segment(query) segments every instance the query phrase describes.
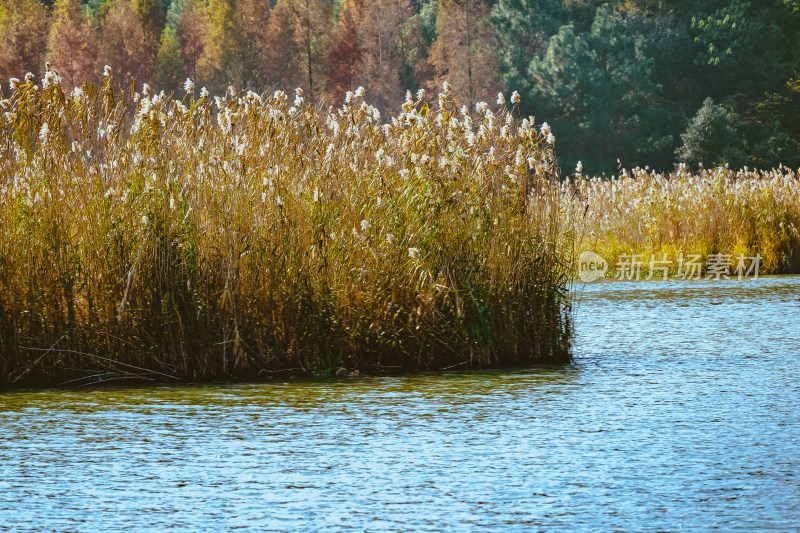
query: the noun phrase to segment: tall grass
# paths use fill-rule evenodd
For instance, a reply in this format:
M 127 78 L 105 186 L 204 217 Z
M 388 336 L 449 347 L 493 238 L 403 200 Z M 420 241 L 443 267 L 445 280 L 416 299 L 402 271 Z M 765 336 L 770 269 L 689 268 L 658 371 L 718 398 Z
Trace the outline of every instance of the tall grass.
M 80 384 L 113 379 L 205 379 L 466 368 L 569 359 L 569 325 L 563 298 L 570 268 L 571 230 L 565 224 L 552 144 L 526 120 L 504 105 L 459 110 L 446 86 L 435 111 L 411 94 L 398 116 L 385 122 L 357 90 L 340 109 L 316 107 L 278 91 L 268 96 L 233 91 L 213 98 L 189 85 L 184 96 L 114 91 L 109 72 L 99 88 L 88 84 L 65 95 L 54 72 L 49 72 L 40 91 L 31 78 L 14 85 L 0 126 L 0 384 Z
M 661 258 L 665 254 L 673 260 L 681 255 L 698 254 L 705 257 L 718 253 L 750 257 L 761 254 L 761 273 L 800 273 L 800 174 L 784 167 L 770 171 L 734 170 L 722 167 L 691 173 L 682 166 L 676 173 L 664 174 L 637 168 L 609 180 L 598 178 L 587 179 L 579 176 L 571 186 L 563 185 L 565 201 L 571 204 L 568 217 L 584 220 L 578 243 L 579 249 L 597 251 L 610 262 L 621 254 L 642 254 L 646 263 L 651 253 Z

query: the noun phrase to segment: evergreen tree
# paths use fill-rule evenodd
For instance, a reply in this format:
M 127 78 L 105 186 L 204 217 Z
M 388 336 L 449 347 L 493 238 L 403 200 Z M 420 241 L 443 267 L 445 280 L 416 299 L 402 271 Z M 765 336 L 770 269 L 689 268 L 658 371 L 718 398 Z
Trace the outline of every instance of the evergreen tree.
M 716 104 L 708 97 L 689 124 L 685 133 L 681 134 L 682 144 L 676 151 L 679 161 L 696 168 L 701 164 L 707 167 L 717 166 L 727 163 L 735 168 L 743 164 L 745 160 L 743 151 L 744 143 L 736 128 L 727 110 Z
M 491 19 L 497 30 L 499 44 L 497 51 L 501 58 L 504 84 L 508 90 L 517 90 L 524 94 L 529 90 L 528 68 L 531 60 L 546 51 L 550 37 L 556 34 L 560 26 L 567 23 L 569 14 L 562 3 L 551 0 L 499 0 L 492 9 Z
M 534 105 L 534 111 L 542 120 L 551 120 L 556 136 L 566 141 L 556 147 L 567 166 L 581 160 L 589 173 L 614 170 L 616 159 L 622 157 L 626 165 L 645 165 L 649 156 L 671 152 L 674 140 L 659 127 L 652 127 L 666 120 L 667 111 L 660 106 L 661 88 L 652 81 L 653 61 L 644 54 L 643 38 L 630 31 L 625 19 L 604 5 L 598 9 L 590 31 L 586 33 L 576 33 L 572 26 L 565 26 L 551 39 L 546 54 L 532 61 L 528 70 L 533 82 L 529 97 Z
M 786 44 L 797 42 L 800 37 L 800 14 L 795 12 L 781 0 L 763 0 L 756 2 L 745 0 L 730 0 L 707 16 L 692 16 L 691 29 L 698 47 L 696 63 L 705 66 L 706 74 L 704 81 L 710 93 L 719 97 L 733 93 L 743 95 L 750 99 L 766 90 L 773 90 L 784 82 L 798 64 L 797 48 Z M 701 9 L 702 3 L 695 8 L 695 13 Z

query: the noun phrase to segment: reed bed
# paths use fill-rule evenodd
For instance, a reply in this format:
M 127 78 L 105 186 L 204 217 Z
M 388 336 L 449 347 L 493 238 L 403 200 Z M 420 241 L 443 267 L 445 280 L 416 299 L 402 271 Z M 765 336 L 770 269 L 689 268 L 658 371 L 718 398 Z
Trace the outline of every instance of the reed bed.
M 49 70 L 39 88 L 32 76 L 13 82 L 0 125 L 0 385 L 83 384 L 122 379 L 197 380 L 462 369 L 570 359 L 569 317 L 564 297 L 570 273 L 574 230 L 566 224 L 550 131 L 520 117 L 500 99 L 497 106 L 457 107 L 446 83 L 435 107 L 410 94 L 398 115 L 385 122 L 358 89 L 341 109 L 308 104 L 302 95 L 239 93 L 232 89 L 214 98 L 188 81 L 181 95 L 151 94 L 146 86 L 115 94 L 109 70 L 100 86 L 85 85 L 65 95 L 55 70 Z
M 565 201 L 570 203 L 569 218 L 583 220 L 578 239 L 578 249 L 596 251 L 609 262 L 623 254 L 640 254 L 645 264 L 645 270 L 652 254 L 659 258 L 666 256 L 672 260 L 691 254 L 707 257 L 713 254 L 725 254 L 733 257 L 761 255 L 760 273 L 800 273 L 800 174 L 782 166 L 771 171 L 739 170 L 719 167 L 692 173 L 684 165 L 675 172 L 666 174 L 638 168 L 609 179 L 584 177 L 578 174 L 573 184 L 562 186 Z

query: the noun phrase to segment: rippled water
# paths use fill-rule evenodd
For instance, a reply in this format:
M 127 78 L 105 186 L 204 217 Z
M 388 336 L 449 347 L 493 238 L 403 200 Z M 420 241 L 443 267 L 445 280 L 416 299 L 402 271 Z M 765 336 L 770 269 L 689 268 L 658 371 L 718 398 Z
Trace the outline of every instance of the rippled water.
M 144 388 L 0 393 L 0 528 L 82 531 L 129 528 L 146 529 L 226 530 L 240 527 L 258 530 L 471 530 L 797 530 L 800 519 L 800 277 L 775 277 L 749 281 L 596 283 L 576 292 L 576 359 L 572 365 L 521 371 L 258 385 Z

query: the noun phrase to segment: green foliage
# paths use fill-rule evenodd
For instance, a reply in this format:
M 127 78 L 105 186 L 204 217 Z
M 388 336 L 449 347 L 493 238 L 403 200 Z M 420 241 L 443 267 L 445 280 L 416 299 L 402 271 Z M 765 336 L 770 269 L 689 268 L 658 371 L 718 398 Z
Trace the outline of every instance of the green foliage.
M 167 26 L 162 33 L 158 53 L 156 57 L 155 68 L 155 81 L 158 87 L 166 91 L 177 90 L 180 84 L 186 76 L 185 67 L 181 56 L 179 44 L 177 36 L 175 32 L 171 27 Z
M 559 153 L 570 166 L 581 159 L 589 172 L 611 171 L 620 155 L 626 156 L 632 164 L 639 164 L 671 142 L 668 136 L 652 125 L 663 121 L 668 112 L 660 107 L 661 87 L 653 81 L 653 60 L 644 54 L 644 38 L 633 31 L 629 23 L 606 6 L 598 8 L 590 32 L 577 33 L 572 25 L 563 26 L 551 40 L 544 55 L 531 61 L 528 73 L 534 82 L 530 94 L 536 115 L 551 120 L 558 138 L 567 139 Z
M 171 0 L 167 9 L 165 22 L 167 27 L 171 28 L 177 35 L 180 27 L 180 21 L 186 1 L 187 0 Z
M 726 164 L 737 167 L 744 163 L 744 142 L 737 130 L 729 113 L 723 107 L 714 104 L 712 98 L 707 98 L 695 116 L 689 124 L 685 133 L 681 134 L 682 144 L 676 151 L 679 161 L 696 168 L 700 165 L 708 167 Z
M 492 9 L 492 22 L 496 26 L 499 44 L 498 51 L 501 57 L 505 86 L 525 93 L 529 90 L 530 80 L 527 73 L 530 60 L 546 50 L 550 36 L 556 34 L 560 26 L 568 22 L 570 14 L 561 3 L 550 0 L 499 0 Z
M 705 17 L 692 17 L 691 30 L 699 48 L 695 63 L 701 65 L 707 65 L 715 78 L 710 94 L 722 95 L 730 92 L 733 87 L 736 92 L 757 93 L 781 83 L 783 77 L 797 65 L 798 56 L 794 47 L 786 45 L 791 42 L 796 42 L 800 36 L 797 15 L 788 11 L 780 0 L 766 0 L 755 3 L 744 0 L 733 0 Z

